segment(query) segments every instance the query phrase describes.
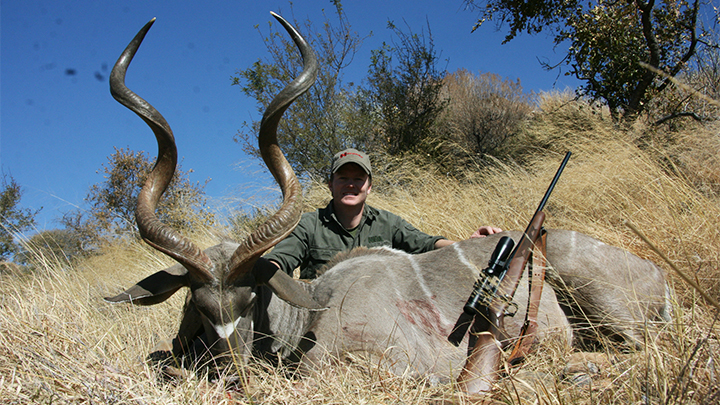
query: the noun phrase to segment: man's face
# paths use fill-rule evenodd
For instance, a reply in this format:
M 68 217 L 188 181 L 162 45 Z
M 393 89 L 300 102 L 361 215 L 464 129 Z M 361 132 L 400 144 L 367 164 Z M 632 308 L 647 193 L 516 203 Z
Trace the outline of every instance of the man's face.
M 332 195 L 333 200 L 336 205 L 341 205 L 350 207 L 364 204 L 371 189 L 371 184 L 369 176 L 360 166 L 354 163 L 347 163 L 339 168 L 333 175 L 328 184 Z

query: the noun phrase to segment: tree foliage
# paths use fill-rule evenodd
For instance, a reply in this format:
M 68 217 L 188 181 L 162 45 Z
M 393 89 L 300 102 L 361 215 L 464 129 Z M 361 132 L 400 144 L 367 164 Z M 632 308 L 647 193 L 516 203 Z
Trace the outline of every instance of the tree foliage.
M 383 43 L 381 48 L 372 51 L 366 86 L 360 94 L 359 103 L 362 112 L 372 118 L 374 129 L 371 133 L 373 147 L 393 156 L 409 152 L 417 154 L 426 154 L 434 149 L 437 139 L 434 129 L 438 118 L 447 104 L 441 97 L 442 81 L 445 71 L 438 68 L 439 57 L 435 50 L 429 25 L 427 39 L 423 33 L 417 34 L 408 29 L 407 33 L 398 28 L 390 21 L 387 27 L 393 31 L 395 40 L 391 44 Z
M 20 207 L 20 202 L 22 195 L 22 188 L 11 175 L 7 175 L 3 172 L 0 196 L 0 219 L 3 223 L 0 227 L 0 260 L 5 261 L 20 250 L 20 246 L 16 242 L 16 236 L 21 233 L 32 229 L 35 224 L 35 217 L 39 210 L 24 209 Z
M 495 20 L 500 28 L 507 23 L 510 30 L 504 41 L 510 41 L 522 32 L 536 34 L 546 29 L 553 33 L 556 45 L 569 44 L 567 54 L 562 63 L 569 66 L 569 73 L 584 82 L 578 93 L 606 102 L 616 119 L 623 118 L 632 120 L 645 110 L 647 104 L 670 84 L 670 77 L 676 77 L 691 59 L 707 32 L 698 26 L 699 0 L 666 0 L 660 3 L 650 0 L 617 1 L 613 0 L 592 0 L 588 2 L 577 0 L 542 0 L 526 2 L 511 0 L 464 0 L 467 5 L 481 13 L 475 28 L 490 20 Z M 657 70 L 665 72 L 668 76 L 658 76 Z
M 108 163 L 101 168 L 105 180 L 90 187 L 86 200 L 90 206 L 86 212 L 76 212 L 67 214 L 63 219 L 64 226 L 78 233 L 85 243 L 95 243 L 105 237 L 132 235 L 138 237 L 135 215 L 137 198 L 152 168 L 152 164 L 145 152 L 135 152 L 128 150 L 115 148 L 115 152 L 108 158 Z M 192 229 L 198 226 L 211 225 L 214 219 L 212 214 L 205 209 L 204 184 L 192 183 L 187 176 L 193 171 L 184 171 L 179 164 L 173 178 L 158 205 L 157 216 L 164 223 L 176 229 Z
M 389 22 L 395 40 L 372 52 L 368 75 L 361 85 L 343 81 L 344 70 L 352 61 L 363 39 L 352 30 L 339 0 L 334 2 L 337 23 L 332 23 L 328 17 L 320 29 L 307 20 L 301 31 L 317 54 L 320 70 L 316 84 L 304 95 L 290 106 L 278 128 L 279 142 L 294 170 L 301 177 L 324 178 L 328 173 L 332 155 L 348 146 L 375 153 L 377 163 L 385 155 L 398 155 L 408 152 L 429 152 L 436 141 L 434 127 L 444 105 L 440 95 L 444 71 L 437 68 L 438 57 L 434 49 L 431 36 L 402 31 Z M 271 58 L 257 61 L 250 67 L 239 71 L 233 83 L 241 86 L 243 92 L 258 101 L 258 111 L 263 111 L 274 95 L 297 75 L 303 64 L 293 42 L 271 23 L 270 34 L 264 39 Z M 259 156 L 256 138 L 260 121 L 255 121 L 244 128 L 235 138 L 251 155 Z
M 309 20 L 302 25 L 293 18 L 293 25 L 299 28 L 310 45 L 315 50 L 319 65 L 317 82 L 302 96 L 291 105 L 278 127 L 279 142 L 288 160 L 299 177 L 325 177 L 329 171 L 329 164 L 334 153 L 347 147 L 362 147 L 361 135 L 355 131 L 359 124 L 353 123 L 359 118 L 351 103 L 355 88 L 354 83 L 343 83 L 343 71 L 353 59 L 363 39 L 351 27 L 339 1 L 334 3 L 337 24 L 333 24 L 327 16 L 319 29 Z M 233 84 L 241 86 L 243 93 L 257 100 L 258 110 L 261 114 L 275 95 L 302 71 L 302 59 L 294 43 L 282 27 L 275 23 L 269 23 L 269 35 L 263 37 L 270 58 L 257 60 L 252 66 L 237 72 L 237 76 L 233 78 Z M 245 124 L 243 129 L 236 135 L 235 140 L 243 145 L 244 150 L 254 156 L 259 156 L 257 137 L 260 121 Z

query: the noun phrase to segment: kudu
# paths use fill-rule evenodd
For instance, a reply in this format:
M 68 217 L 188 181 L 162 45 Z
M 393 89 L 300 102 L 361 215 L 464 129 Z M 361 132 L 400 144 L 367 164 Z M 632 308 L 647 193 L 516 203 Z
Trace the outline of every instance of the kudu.
M 174 172 L 177 156 L 174 138 L 166 121 L 156 110 L 124 85 L 125 72 L 152 21 L 137 34 L 114 66 L 110 80 L 112 96 L 141 117 L 153 130 L 159 146 L 158 159 L 139 197 L 136 216 L 140 234 L 149 245 L 175 259 L 179 264 L 155 273 L 108 301 L 147 305 L 163 302 L 183 286 L 190 289 L 178 334 L 171 348 L 175 359 L 190 358 L 204 352 L 219 357 L 225 353 L 245 362 L 251 355 L 293 360 L 312 366 L 330 356 L 337 358 L 352 352 L 364 352 L 399 375 L 433 376 L 445 381 L 458 375 L 467 356 L 467 344 L 455 347 L 446 340 L 476 280 L 498 241 L 498 235 L 459 242 L 442 249 L 415 256 L 387 248 L 356 250 L 310 283 L 300 282 L 277 270 L 260 256 L 291 232 L 301 216 L 301 186 L 277 145 L 276 128 L 285 109 L 314 82 L 318 66 L 312 50 L 295 29 L 280 17 L 274 15 L 290 34 L 303 56 L 304 68 L 301 74 L 275 97 L 266 110 L 260 127 L 259 144 L 263 159 L 282 189 L 284 200 L 278 212 L 240 244 L 225 242 L 202 251 L 192 242 L 160 222 L 154 211 Z M 568 307 L 587 316 L 583 318 L 634 344 L 641 341 L 646 322 L 667 315 L 666 286 L 661 271 L 650 262 L 582 234 L 563 230 L 549 230 L 547 239 L 548 279 L 554 288 L 544 288 L 540 311 L 538 338 L 559 332 L 569 344 L 573 332 L 554 294 L 560 291 Z M 521 327 L 528 288 L 522 281 L 514 299 L 521 306 L 517 316 L 505 320 L 508 336 L 516 336 Z M 520 233 L 510 233 L 516 240 Z

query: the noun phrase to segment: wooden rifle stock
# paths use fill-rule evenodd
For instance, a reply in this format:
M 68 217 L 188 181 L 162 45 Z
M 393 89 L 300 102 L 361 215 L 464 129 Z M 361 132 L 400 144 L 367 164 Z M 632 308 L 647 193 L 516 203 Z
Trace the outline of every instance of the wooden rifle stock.
M 457 380 L 458 386 L 462 391 L 470 394 L 490 391 L 494 382 L 499 378 L 499 366 L 502 347 L 510 342 L 504 327 L 504 320 L 524 270 L 537 244 L 542 244 L 541 250 L 544 256 L 545 245 L 544 232 L 542 228 L 545 217 L 544 207 L 572 153 L 567 152 L 553 179 L 522 237 L 513 252 L 507 270 L 501 280 L 496 293 L 496 297 L 486 309 L 475 316 L 471 329 L 471 337 L 470 344 L 473 348 Z M 536 312 L 542 290 L 543 270 L 541 277 L 534 277 L 541 286 L 534 285 L 528 309 L 533 306 Z M 521 360 L 529 346 L 528 341 L 521 340 L 511 355 L 512 361 Z M 522 334 L 533 333 L 537 325 L 529 325 L 534 319 L 527 319 Z M 451 341 L 458 339 L 455 335 Z
M 498 379 L 500 371 L 498 367 L 503 346 L 508 343 L 509 338 L 504 330 L 504 316 L 516 290 L 525 267 L 535 246 L 535 242 L 540 235 L 545 216 L 544 212 L 540 211 L 535 213 L 530 225 L 522 237 L 508 266 L 508 270 L 502 280 L 498 289 L 498 296 L 486 310 L 485 314 L 475 316 L 475 320 L 470 330 L 471 336 L 475 337 L 476 341 L 464 367 L 457 379 L 459 388 L 467 393 L 489 392 L 494 382 Z

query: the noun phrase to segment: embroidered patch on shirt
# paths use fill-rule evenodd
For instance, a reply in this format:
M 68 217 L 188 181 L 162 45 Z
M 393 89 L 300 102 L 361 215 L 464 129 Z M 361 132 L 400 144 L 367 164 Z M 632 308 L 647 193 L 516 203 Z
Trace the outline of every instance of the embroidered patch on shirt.
M 380 236 L 372 236 L 368 238 L 368 243 L 370 243 L 383 242 L 383 238 Z

